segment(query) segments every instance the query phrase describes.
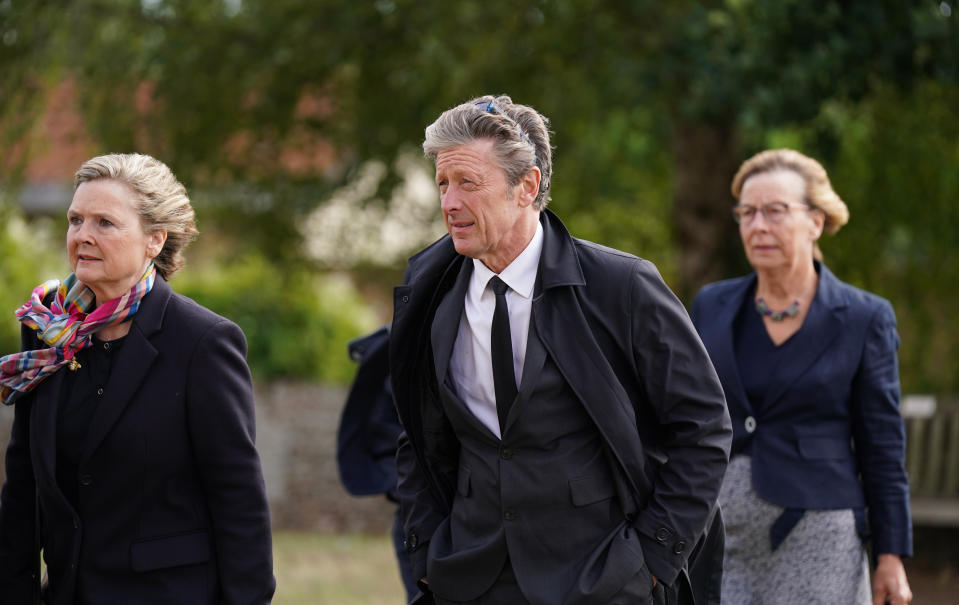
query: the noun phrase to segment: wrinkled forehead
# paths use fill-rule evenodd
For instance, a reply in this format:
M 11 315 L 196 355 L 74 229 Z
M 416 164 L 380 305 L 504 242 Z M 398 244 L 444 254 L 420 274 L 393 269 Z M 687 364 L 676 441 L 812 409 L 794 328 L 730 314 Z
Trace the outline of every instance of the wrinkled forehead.
M 453 171 L 465 171 L 484 172 L 499 167 L 495 164 L 493 151 L 494 141 L 490 139 L 477 139 L 466 144 L 450 147 L 438 152 L 435 161 L 435 166 L 437 174 Z

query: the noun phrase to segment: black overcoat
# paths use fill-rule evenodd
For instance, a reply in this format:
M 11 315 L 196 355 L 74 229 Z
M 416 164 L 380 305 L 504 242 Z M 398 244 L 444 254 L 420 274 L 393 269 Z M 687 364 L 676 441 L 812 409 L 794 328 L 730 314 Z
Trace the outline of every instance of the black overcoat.
M 57 485 L 55 472 L 57 411 L 64 368 L 17 401 L 12 435 L 6 454 L 7 479 L 0 496 L 0 603 L 30 603 L 30 561 L 33 550 L 35 493 L 39 494 L 42 545 L 49 576 L 48 605 L 72 605 L 76 603 L 199 604 L 268 604 L 274 591 L 270 520 L 263 477 L 254 441 L 254 402 L 243 333 L 236 325 L 175 292 L 158 276 L 152 290 L 144 297 L 108 379 L 85 440 L 79 466 L 77 511 L 70 505 Z

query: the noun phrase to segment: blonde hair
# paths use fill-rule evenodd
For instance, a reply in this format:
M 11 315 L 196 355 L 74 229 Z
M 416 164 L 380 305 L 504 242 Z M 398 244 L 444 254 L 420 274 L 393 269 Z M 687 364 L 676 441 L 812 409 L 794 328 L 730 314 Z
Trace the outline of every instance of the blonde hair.
M 182 251 L 198 234 L 195 224 L 195 215 L 185 188 L 165 164 L 148 155 L 132 153 L 128 154 L 111 154 L 95 157 L 85 162 L 75 174 L 74 183 L 75 190 L 83 183 L 100 179 L 110 179 L 126 184 L 135 194 L 134 205 L 144 231 L 148 234 L 165 229 L 167 236 L 163 248 L 153 261 L 159 274 L 165 279 L 169 279 L 185 262 Z
M 760 152 L 743 162 L 733 179 L 731 189 L 733 196 L 739 200 L 743 185 L 747 179 L 758 174 L 783 170 L 789 170 L 798 174 L 805 183 L 805 203 L 814 208 L 821 210 L 825 217 L 824 231 L 830 234 L 834 234 L 849 221 L 849 211 L 846 205 L 834 190 L 824 167 L 816 160 L 792 149 L 775 149 Z M 823 258 L 817 242 L 814 247 L 814 256 L 818 261 Z
M 426 157 L 434 161 L 441 151 L 486 138 L 494 140 L 493 153 L 497 163 L 505 172 L 509 186 L 513 188 L 533 166 L 539 168 L 541 175 L 539 190 L 532 206 L 537 210 L 543 210 L 551 199 L 549 194 L 552 171 L 552 159 L 547 118 L 531 107 L 513 103 L 509 96 L 484 95 L 447 110 L 432 124 L 426 128 L 423 147 Z

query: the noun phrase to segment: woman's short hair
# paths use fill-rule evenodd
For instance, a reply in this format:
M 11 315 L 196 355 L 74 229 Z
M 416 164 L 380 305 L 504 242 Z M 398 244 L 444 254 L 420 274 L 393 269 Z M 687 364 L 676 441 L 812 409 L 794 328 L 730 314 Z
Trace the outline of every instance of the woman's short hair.
M 195 215 L 185 188 L 165 164 L 148 155 L 132 153 L 128 154 L 109 154 L 95 157 L 85 162 L 75 174 L 74 183 L 75 190 L 83 183 L 99 179 L 111 179 L 125 184 L 135 193 L 134 206 L 140 218 L 141 226 L 147 234 L 165 229 L 167 236 L 163 248 L 154 260 L 155 268 L 164 279 L 168 279 L 185 263 L 181 252 L 198 234 L 195 224 Z
M 467 144 L 479 139 L 492 139 L 494 143 L 494 157 L 497 163 L 506 173 L 508 185 L 513 188 L 534 165 L 542 172 L 539 191 L 532 205 L 537 210 L 544 210 L 550 199 L 549 193 L 552 169 L 552 151 L 549 138 L 548 119 L 531 107 L 513 103 L 509 96 L 484 95 L 447 110 L 432 124 L 426 128 L 423 146 L 425 156 L 434 161 L 439 153 L 447 149 Z
M 762 173 L 780 170 L 790 170 L 800 175 L 806 184 L 805 202 L 812 207 L 820 209 L 825 215 L 825 225 L 824 229 L 827 233 L 834 234 L 849 221 L 849 212 L 847 206 L 833 189 L 826 171 L 818 161 L 792 149 L 775 149 L 762 151 L 748 159 L 741 165 L 732 182 L 731 188 L 733 196 L 738 200 L 744 183 L 749 177 Z

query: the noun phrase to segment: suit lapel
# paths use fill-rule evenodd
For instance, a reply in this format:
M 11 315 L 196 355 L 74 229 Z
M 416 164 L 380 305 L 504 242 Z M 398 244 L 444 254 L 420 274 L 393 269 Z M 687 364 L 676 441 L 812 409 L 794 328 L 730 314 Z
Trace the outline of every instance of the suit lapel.
M 517 397 L 510 409 L 507 419 L 506 430 L 512 425 L 529 400 L 538 383 L 538 380 L 546 359 L 546 351 L 536 332 L 535 325 L 535 320 L 531 317 L 527 341 L 527 346 L 520 386 Z
M 153 288 L 143 300 L 121 350 L 110 372 L 110 376 L 104 388 L 104 395 L 97 408 L 84 441 L 80 464 L 86 462 L 106 436 L 133 398 L 142 383 L 158 354 L 148 338 L 160 329 L 165 311 L 172 292 L 164 280 L 158 276 Z
M 707 326 L 716 328 L 708 332 L 711 336 L 708 346 L 714 366 L 724 389 L 728 406 L 735 406 L 752 414 L 752 407 L 749 402 L 742 383 L 734 347 L 735 338 L 733 332 L 736 316 L 746 297 L 753 287 L 756 279 L 754 275 L 744 279 L 738 288 L 724 295 L 719 301 L 719 307 L 714 320 L 708 320 Z
M 609 364 L 594 336 L 576 294 L 577 288 L 587 286 L 571 236 L 559 220 L 547 209 L 540 215 L 544 226 L 544 240 L 531 317 L 545 355 L 549 355 L 570 387 L 582 404 L 625 473 L 633 493 L 641 493 L 633 479 L 645 476 L 643 465 L 644 458 L 636 438 L 636 419 L 631 400 Z M 602 411 L 594 409 L 595 401 L 604 403 Z M 528 386 L 524 370 L 523 388 Z

